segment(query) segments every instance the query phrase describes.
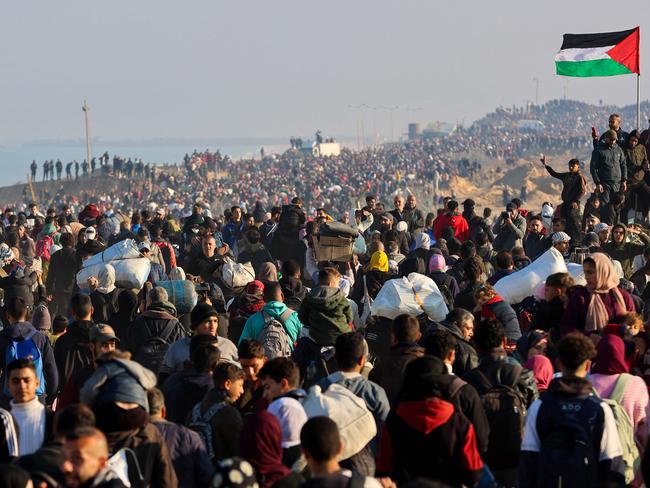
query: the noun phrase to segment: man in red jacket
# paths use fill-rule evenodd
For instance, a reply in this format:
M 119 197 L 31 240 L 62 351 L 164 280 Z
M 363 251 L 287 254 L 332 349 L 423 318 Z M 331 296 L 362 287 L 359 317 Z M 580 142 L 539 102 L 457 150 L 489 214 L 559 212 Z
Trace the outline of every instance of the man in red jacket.
M 466 220 L 458 211 L 458 203 L 454 200 L 450 200 L 447 204 L 446 211 L 441 215 L 437 217 L 433 224 L 434 235 L 437 240 L 440 239 L 442 233 L 445 228 L 450 227 L 454 228 L 455 237 L 463 242 L 469 239 L 469 226 Z

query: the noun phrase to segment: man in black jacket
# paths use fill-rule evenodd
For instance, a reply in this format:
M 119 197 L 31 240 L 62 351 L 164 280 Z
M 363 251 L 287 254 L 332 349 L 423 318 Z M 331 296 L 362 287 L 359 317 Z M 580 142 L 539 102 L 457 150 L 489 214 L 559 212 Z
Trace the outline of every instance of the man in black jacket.
M 499 322 L 492 320 L 484 320 L 477 324 L 474 333 L 474 340 L 480 359 L 479 366 L 464 375 L 463 379 L 473 386 L 484 401 L 484 405 L 490 426 L 489 444 L 488 449 L 483 458 L 492 470 L 496 480 L 507 487 L 516 486 L 520 437 L 523 433 L 521 426 L 524 419 L 526 409 L 538 396 L 535 379 L 531 371 L 523 369 L 515 360 L 508 357 L 505 350 L 506 338 L 504 328 Z M 501 410 L 494 408 L 488 411 L 488 405 L 493 407 L 511 402 L 517 417 L 504 417 Z
M 428 332 L 431 333 L 440 330 L 448 332 L 456 338 L 455 359 L 453 363 L 453 370 L 456 375 L 461 376 L 478 366 L 478 357 L 476 351 L 469 341 L 472 339 L 474 328 L 474 315 L 465 309 L 459 308 L 454 308 L 447 316 L 443 322 L 434 324 Z M 426 336 L 423 341 L 426 345 L 427 338 Z
M 45 285 L 53 307 L 52 314 L 67 315 L 70 300 L 74 291 L 76 274 L 78 270 L 78 260 L 74 245 L 74 239 L 71 233 L 63 233 L 60 238 L 61 249 L 52 255 Z
M 442 360 L 451 374 L 454 378 L 450 385 L 449 392 L 449 398 L 456 408 L 464 414 L 473 425 L 475 431 L 478 451 L 482 453 L 487 452 L 489 436 L 489 424 L 480 398 L 475 388 L 454 374 L 452 366 L 455 360 L 457 339 L 450 333 L 443 330 L 439 330 L 427 336 L 426 343 L 426 353 Z
M 67 326 L 66 331 L 55 343 L 54 354 L 60 378 L 61 385 L 65 385 L 71 375 L 93 361 L 93 357 L 90 334 L 92 329 L 95 325 L 92 319 L 93 307 L 89 296 L 80 294 L 75 294 L 70 301 L 71 314 L 75 321 Z
M 535 215 L 529 218 L 526 236 L 524 239 L 523 246 L 526 254 L 532 262 L 551 247 L 552 242 L 548 237 L 542 233 L 544 226 L 540 216 Z
M 580 218 L 580 201 L 586 191 L 586 180 L 584 176 L 580 171 L 580 164 L 578 159 L 571 159 L 568 164 L 569 171 L 560 173 L 555 171 L 551 166 L 546 164 L 546 159 L 543 155 L 541 161 L 548 173 L 553 177 L 561 180 L 563 185 L 561 196 L 562 201 L 561 212 L 562 218 L 566 219 L 567 223 L 566 231 L 571 237 L 572 241 L 576 242 L 580 235 L 580 229 L 581 225 Z

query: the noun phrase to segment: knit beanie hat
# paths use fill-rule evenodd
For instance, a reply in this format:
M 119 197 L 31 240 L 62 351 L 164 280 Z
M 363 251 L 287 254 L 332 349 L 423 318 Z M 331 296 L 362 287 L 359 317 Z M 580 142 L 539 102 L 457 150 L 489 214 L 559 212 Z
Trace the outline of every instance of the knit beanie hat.
M 36 330 L 51 330 L 51 317 L 49 312 L 47 306 L 43 304 L 38 304 L 34 309 L 32 319 L 32 324 Z
M 191 323 L 191 329 L 193 330 L 205 320 L 211 317 L 218 317 L 218 314 L 215 308 L 208 304 L 203 302 L 197 304 L 192 310 L 190 315 Z

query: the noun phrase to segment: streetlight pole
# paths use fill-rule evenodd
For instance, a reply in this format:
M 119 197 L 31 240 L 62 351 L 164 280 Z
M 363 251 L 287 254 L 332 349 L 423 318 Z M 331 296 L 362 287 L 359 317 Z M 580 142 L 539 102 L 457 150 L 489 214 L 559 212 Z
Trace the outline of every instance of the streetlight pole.
M 539 78 L 535 77 L 534 79 L 533 77 L 533 83 L 534 81 L 536 87 L 535 90 L 535 105 L 538 106 L 539 104 Z
M 89 108 L 85 99 L 81 110 L 84 112 L 85 128 L 86 148 L 87 156 L 87 160 L 88 167 L 90 167 L 92 154 L 91 139 L 90 135 L 89 122 Z

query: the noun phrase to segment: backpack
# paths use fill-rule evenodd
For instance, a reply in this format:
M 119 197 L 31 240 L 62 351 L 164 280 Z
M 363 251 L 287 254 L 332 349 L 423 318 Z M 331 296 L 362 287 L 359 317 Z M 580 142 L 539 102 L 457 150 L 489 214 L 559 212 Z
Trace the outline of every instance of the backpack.
M 536 428 L 541 441 L 537 470 L 541 478 L 538 486 L 554 487 L 559 486 L 597 486 L 598 459 L 597 454 L 599 446 L 595 446 L 597 438 L 595 420 L 599 417 L 596 409 L 601 410 L 600 402 L 595 396 L 565 399 L 548 393 L 543 396 L 542 404 L 538 412 Z M 544 418 L 551 422 L 553 426 L 547 427 Z
M 493 469 L 500 469 L 518 466 L 519 453 L 523 435 L 526 410 L 524 401 L 514 387 L 501 384 L 493 386 L 483 372 L 477 369 L 484 382 L 490 385 L 486 393 L 480 396 L 490 428 L 488 450 L 485 454 L 485 462 Z M 516 381 L 517 381 L 522 370 L 519 366 Z
M 308 337 L 303 337 L 299 341 L 294 352 L 294 359 L 299 365 L 301 370 L 302 384 L 302 388 L 306 390 L 334 372 L 338 370 L 334 354 L 334 347 L 330 346 L 322 347 Z
M 261 311 L 264 323 L 262 328 L 257 337 L 257 341 L 264 347 L 266 359 L 270 360 L 279 357 L 290 357 L 291 353 L 291 342 L 284 324 L 295 311 L 288 308 L 278 317 L 274 317 L 264 311 Z
M 50 261 L 51 257 L 50 250 L 51 246 L 55 244 L 51 236 L 44 236 L 37 241 L 35 249 L 36 257 L 40 258 L 44 261 Z
M 62 383 L 68 380 L 72 374 L 93 362 L 93 354 L 90 343 L 86 343 L 74 342 L 65 354 L 64 365 L 63 371 L 59 371 Z
M 34 342 L 33 338 L 38 331 L 32 330 L 29 334 L 19 341 L 12 339 L 5 352 L 5 367 L 15 360 L 24 358 L 29 360 L 34 363 L 36 370 L 36 377 L 39 381 L 39 385 L 36 391 L 37 396 L 41 396 L 45 394 L 45 380 L 43 370 L 43 360 L 41 352 Z M 7 376 L 5 380 L 4 392 L 7 396 L 11 396 L 7 386 Z
M 361 451 L 377 434 L 377 427 L 373 416 L 366 405 L 365 401 L 346 388 L 334 382 L 324 391 L 317 385 L 310 388 L 304 401 L 303 406 L 308 418 L 326 416 L 333 420 L 338 426 L 343 446 L 343 450 L 340 456 L 341 459 L 347 459 Z
M 164 358 L 170 344 L 169 339 L 176 325 L 176 320 L 169 320 L 164 328 L 159 335 L 152 334 L 147 326 L 149 336 L 138 349 L 133 359 L 156 374 L 158 374 L 163 363 Z
M 601 398 L 601 400 L 609 406 L 613 414 L 622 450 L 622 456 L 625 467 L 625 480 L 626 484 L 630 484 L 634 479 L 634 473 L 639 470 L 641 461 L 639 452 L 635 442 L 634 427 L 628 414 L 622 406 L 620 402 L 626 387 L 632 376 L 626 373 L 624 373 L 619 376 L 614 389 L 609 398 Z M 599 394 L 594 394 L 600 398 Z
M 230 288 L 238 288 L 243 287 L 255 279 L 255 272 L 251 262 L 243 263 L 237 263 L 228 258 L 225 260 L 221 270 L 221 277 L 225 284 Z
M 451 293 L 449 286 L 451 282 L 452 278 L 451 276 L 445 274 L 445 278 L 444 282 L 440 284 L 436 283 L 439 290 L 449 310 L 453 310 L 454 306 L 454 299 Z
M 190 418 L 187 425 L 190 429 L 198 433 L 201 437 L 206 447 L 210 459 L 214 459 L 215 454 L 214 451 L 211 421 L 215 414 L 227 405 L 225 402 L 220 402 L 211 406 L 205 413 L 201 414 L 201 403 L 196 404 L 192 409 Z

